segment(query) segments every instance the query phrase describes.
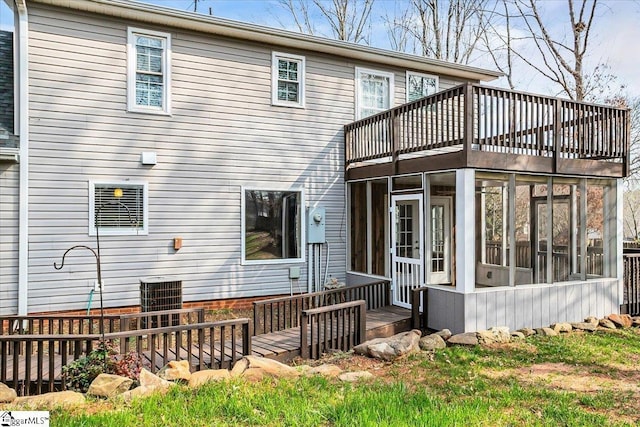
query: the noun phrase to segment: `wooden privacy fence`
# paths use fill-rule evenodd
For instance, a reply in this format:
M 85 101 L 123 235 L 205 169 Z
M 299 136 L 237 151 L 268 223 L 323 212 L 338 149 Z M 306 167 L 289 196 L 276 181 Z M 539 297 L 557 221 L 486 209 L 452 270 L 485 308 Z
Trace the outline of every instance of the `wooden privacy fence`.
M 623 304 L 621 307 L 621 312 L 629 314 L 633 316 L 640 316 L 640 253 L 627 253 L 623 255 L 624 273 L 623 298 Z
M 236 360 L 251 353 L 251 324 L 248 318 L 203 323 L 203 309 L 194 309 L 143 313 L 117 316 L 119 320 L 109 319 L 104 338 L 115 345 L 122 355 L 129 351 L 140 353 L 144 367 L 155 373 L 171 360 L 188 360 L 193 369 L 231 367 Z M 33 319 L 16 316 L 1 318 L 3 330 L 11 332 L 0 335 L 0 381 L 14 388 L 21 395 L 46 392 L 66 388 L 62 379 L 62 367 L 90 353 L 102 338 L 102 333 L 87 333 L 88 326 L 79 327 L 81 320 L 83 325 L 95 324 L 95 319 L 87 316 L 67 317 L 67 322 L 77 326 L 69 331 L 68 323 L 59 328 L 60 323 L 44 315 Z M 143 321 L 150 325 L 155 321 L 161 324 L 162 320 L 179 314 L 181 320 L 178 324 L 161 327 L 141 329 Z M 12 326 L 17 324 L 23 325 L 22 329 Z M 4 329 L 5 324 L 11 325 L 8 329 Z
M 365 300 L 360 300 L 315 308 L 302 311 L 300 331 L 301 358 L 306 359 L 318 359 L 324 353 L 333 350 L 347 351 L 361 343 L 366 335 L 366 304 Z
M 508 153 L 560 159 L 592 159 L 628 163 L 629 145 L 629 111 L 625 109 L 584 103 L 467 83 L 368 117 L 345 126 L 345 159 L 347 166 L 354 163 L 383 158 L 397 159 L 399 155 L 413 152 L 457 147 L 466 150 Z
M 254 324 L 253 331 L 254 335 L 266 334 L 300 326 L 300 321 L 303 311 L 319 307 L 360 300 L 364 300 L 368 311 L 390 305 L 390 281 L 379 281 L 366 284 L 346 287 L 333 290 L 309 293 L 254 302 L 254 311 L 253 318 Z

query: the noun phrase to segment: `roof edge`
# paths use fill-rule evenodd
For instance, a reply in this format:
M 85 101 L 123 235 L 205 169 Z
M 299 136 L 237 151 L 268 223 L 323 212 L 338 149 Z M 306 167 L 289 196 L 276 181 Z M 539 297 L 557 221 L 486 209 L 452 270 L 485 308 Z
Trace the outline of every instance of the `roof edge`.
M 309 50 L 364 61 L 446 75 L 463 79 L 485 81 L 490 81 L 503 76 L 500 72 L 393 51 L 279 29 L 210 16 L 129 0 L 86 0 L 82 1 L 64 0 L 28 0 L 28 1 L 137 21 L 213 34 L 296 49 Z

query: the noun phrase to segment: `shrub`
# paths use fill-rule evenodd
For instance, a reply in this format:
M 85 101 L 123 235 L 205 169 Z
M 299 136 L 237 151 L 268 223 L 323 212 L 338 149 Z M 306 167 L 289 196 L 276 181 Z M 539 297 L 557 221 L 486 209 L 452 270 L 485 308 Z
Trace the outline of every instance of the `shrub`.
M 104 373 L 119 375 L 133 379 L 135 384 L 139 384 L 139 377 L 142 366 L 142 361 L 138 353 L 132 351 L 123 355 L 119 355 L 113 343 L 109 342 L 100 342 L 96 349 L 92 350 L 88 355 L 73 361 L 62 368 L 62 375 L 63 381 L 67 389 L 79 392 L 85 393 L 93 381 L 99 374 Z

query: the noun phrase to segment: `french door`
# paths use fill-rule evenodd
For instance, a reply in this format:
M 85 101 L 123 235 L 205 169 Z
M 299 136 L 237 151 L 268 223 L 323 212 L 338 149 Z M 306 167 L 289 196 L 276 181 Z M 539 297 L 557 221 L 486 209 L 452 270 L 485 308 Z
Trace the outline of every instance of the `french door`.
M 409 195 L 392 195 L 392 268 L 393 290 L 393 304 L 407 308 L 411 308 L 411 290 L 424 285 L 424 258 L 423 199 L 421 194 L 413 194 Z

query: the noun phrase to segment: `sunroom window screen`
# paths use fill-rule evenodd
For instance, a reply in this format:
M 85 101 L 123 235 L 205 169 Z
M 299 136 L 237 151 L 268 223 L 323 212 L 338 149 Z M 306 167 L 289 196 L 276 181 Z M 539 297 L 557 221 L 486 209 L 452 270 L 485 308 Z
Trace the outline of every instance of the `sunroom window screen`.
M 143 213 L 144 209 L 143 186 L 129 186 L 95 185 L 94 224 L 96 227 L 114 229 L 143 229 L 144 225 L 143 220 L 144 216 Z M 116 198 L 114 192 L 116 188 L 122 189 L 122 197 Z
M 164 43 L 162 39 L 145 36 L 136 36 L 136 104 L 144 106 L 161 107 L 163 102 L 164 80 L 163 60 L 164 52 Z

